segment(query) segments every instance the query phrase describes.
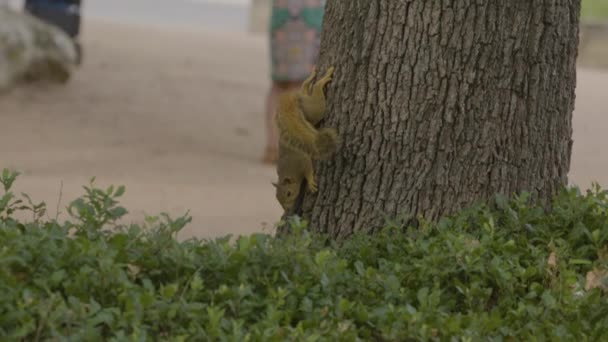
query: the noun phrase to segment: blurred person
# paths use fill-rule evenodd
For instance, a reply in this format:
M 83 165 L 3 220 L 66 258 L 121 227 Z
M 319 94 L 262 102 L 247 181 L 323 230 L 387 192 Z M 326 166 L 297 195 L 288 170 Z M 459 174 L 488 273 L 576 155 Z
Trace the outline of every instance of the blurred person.
M 25 11 L 38 18 L 63 30 L 74 42 L 77 54 L 77 62 L 80 63 L 82 59 L 82 49 L 79 40 L 81 21 L 81 4 L 82 0 L 25 0 L 24 5 Z
M 300 87 L 301 83 L 308 77 L 317 61 L 320 42 L 320 37 L 324 12 L 325 0 L 272 0 L 271 17 L 269 31 L 270 37 L 271 73 L 271 86 L 267 95 L 266 102 L 266 147 L 263 159 L 263 163 L 276 163 L 278 151 L 278 134 L 274 118 L 277 99 L 281 93 Z

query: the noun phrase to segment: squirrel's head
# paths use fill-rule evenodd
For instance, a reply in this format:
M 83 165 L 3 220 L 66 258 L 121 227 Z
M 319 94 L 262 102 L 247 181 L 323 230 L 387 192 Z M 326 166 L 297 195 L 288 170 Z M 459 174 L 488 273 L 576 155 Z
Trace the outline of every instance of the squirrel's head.
M 293 206 L 298 196 L 301 185 L 289 178 L 285 178 L 278 184 L 273 182 L 272 184 L 276 189 L 276 198 L 282 207 L 285 211 L 289 211 Z

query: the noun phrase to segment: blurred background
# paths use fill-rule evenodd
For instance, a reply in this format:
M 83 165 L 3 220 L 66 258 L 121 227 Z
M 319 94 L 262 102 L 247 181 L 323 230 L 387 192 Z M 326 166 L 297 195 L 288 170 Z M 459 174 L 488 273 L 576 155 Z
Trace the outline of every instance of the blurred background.
M 189 210 L 194 221 L 179 237 L 239 234 L 272 229 L 282 212 L 274 197 L 274 188 L 269 184 L 276 179 L 275 166 L 259 162 L 265 146 L 264 107 L 270 81 L 268 26 L 271 0 L 83 0 L 81 42 L 84 52 L 84 62 L 65 86 L 38 85 L 18 88 L 0 98 L 0 167 L 15 168 L 23 173 L 15 186 L 38 201 L 46 201 L 54 216 L 56 207 L 64 214 L 67 203 L 83 193 L 82 187 L 94 175 L 99 186 L 126 184 L 127 190 L 121 203 L 130 211 L 129 220 L 140 220 L 146 214 L 170 213 L 173 217 Z M 608 155 L 605 150 L 608 142 L 604 136 L 608 123 L 608 0 L 583 0 L 577 98 L 574 121 L 574 150 L 570 178 L 571 184 L 588 187 L 593 181 L 608 187 Z M 0 0 L 20 10 L 24 1 Z

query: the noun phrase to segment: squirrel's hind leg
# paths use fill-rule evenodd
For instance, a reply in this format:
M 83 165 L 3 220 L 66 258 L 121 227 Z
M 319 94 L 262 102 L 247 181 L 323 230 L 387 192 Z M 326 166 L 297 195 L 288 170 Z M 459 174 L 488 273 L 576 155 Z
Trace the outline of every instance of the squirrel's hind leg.
M 324 95 L 323 94 L 324 88 L 326 84 L 332 81 L 335 68 L 333 66 L 328 69 L 323 77 L 313 85 L 313 95 L 318 94 Z
M 304 113 L 307 119 L 311 124 L 316 125 L 322 120 L 326 113 L 326 99 L 324 91 L 324 88 L 326 84 L 332 81 L 334 67 L 330 67 L 322 78 L 313 85 L 312 86 L 312 92 L 309 96 L 302 94 L 300 96 L 301 105 Z
M 316 72 L 317 72 L 316 66 L 314 66 L 311 73 L 308 78 L 303 81 L 300 91 L 301 95 L 305 95 L 306 96 L 310 95 L 312 88 L 311 86 L 312 82 L 316 76 Z

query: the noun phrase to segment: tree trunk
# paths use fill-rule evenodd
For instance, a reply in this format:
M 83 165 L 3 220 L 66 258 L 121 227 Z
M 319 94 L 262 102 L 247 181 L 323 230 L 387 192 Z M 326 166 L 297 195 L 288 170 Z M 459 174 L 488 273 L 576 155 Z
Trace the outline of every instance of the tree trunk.
M 296 212 L 309 222 L 311 228 L 340 239 L 356 231 L 372 232 L 386 224 L 385 219 L 406 215 L 420 215 L 433 220 L 499 193 L 509 196 L 523 191 L 530 192 L 536 199 L 547 200 L 567 183 L 572 144 L 572 117 L 575 95 L 580 0 L 333 0 L 327 2 L 318 68 L 322 74 L 331 65 L 336 66 L 335 75 L 327 90 L 328 114 L 323 126 L 337 127 L 342 139 L 340 150 L 331 160 L 317 163 L 318 194 L 307 194 Z

